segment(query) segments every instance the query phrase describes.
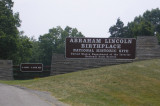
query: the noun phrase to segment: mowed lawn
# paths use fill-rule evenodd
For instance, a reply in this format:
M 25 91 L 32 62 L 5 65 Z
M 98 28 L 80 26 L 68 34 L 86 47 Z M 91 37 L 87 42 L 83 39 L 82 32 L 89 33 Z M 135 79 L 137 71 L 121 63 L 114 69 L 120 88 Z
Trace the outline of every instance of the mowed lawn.
M 67 74 L 54 76 L 50 77 L 31 80 L 19 81 L 0 81 L 1 83 L 5 83 L 14 85 L 18 85 L 33 89 L 51 92 L 53 95 L 61 101 L 69 104 L 73 106 L 160 106 L 160 59 L 155 59 L 157 60 L 150 60 L 126 64 L 109 66 L 81 71 Z

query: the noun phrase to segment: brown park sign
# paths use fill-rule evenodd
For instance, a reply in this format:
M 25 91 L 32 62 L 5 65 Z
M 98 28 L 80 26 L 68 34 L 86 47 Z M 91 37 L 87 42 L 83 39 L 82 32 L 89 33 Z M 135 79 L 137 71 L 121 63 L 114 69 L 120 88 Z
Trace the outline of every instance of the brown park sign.
M 20 67 L 22 72 L 42 72 L 43 70 L 43 64 L 39 63 L 22 63 Z
M 136 39 L 128 38 L 66 38 L 66 58 L 102 58 L 119 59 L 135 59 L 136 41 Z

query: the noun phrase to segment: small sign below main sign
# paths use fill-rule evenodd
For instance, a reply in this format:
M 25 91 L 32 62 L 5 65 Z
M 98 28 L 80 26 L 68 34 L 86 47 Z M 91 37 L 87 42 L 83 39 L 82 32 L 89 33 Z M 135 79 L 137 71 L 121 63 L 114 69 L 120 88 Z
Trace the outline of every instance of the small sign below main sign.
M 22 63 L 20 67 L 22 72 L 42 72 L 43 70 L 43 64 L 39 63 Z
M 119 59 L 135 59 L 136 41 L 136 39 L 128 38 L 66 38 L 66 58 L 102 58 Z

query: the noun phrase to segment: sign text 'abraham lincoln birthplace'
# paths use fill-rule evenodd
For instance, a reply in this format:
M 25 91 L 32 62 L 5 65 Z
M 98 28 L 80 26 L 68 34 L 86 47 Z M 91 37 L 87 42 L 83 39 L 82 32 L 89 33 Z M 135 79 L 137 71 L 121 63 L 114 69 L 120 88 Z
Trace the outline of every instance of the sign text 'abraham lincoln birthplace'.
M 135 59 L 136 40 L 137 39 L 125 38 L 66 38 L 66 58 L 102 58 L 125 59 Z

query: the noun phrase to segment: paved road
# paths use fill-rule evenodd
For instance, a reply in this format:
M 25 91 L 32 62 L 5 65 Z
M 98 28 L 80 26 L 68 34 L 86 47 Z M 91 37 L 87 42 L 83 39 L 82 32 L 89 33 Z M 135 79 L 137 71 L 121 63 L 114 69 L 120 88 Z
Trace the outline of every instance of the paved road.
M 53 102 L 50 102 L 41 97 L 42 96 L 47 96 L 43 94 L 45 93 L 42 93 L 42 94 L 37 91 L 32 91 L 32 92 L 28 90 L 24 89 L 22 89 L 12 86 L 1 84 L 0 85 L 0 106 L 60 106 L 64 105 L 60 103 L 61 104 L 57 103 L 57 105 L 52 103 Z M 40 95 L 40 96 L 38 95 L 39 93 Z M 57 102 L 56 100 L 55 102 Z

